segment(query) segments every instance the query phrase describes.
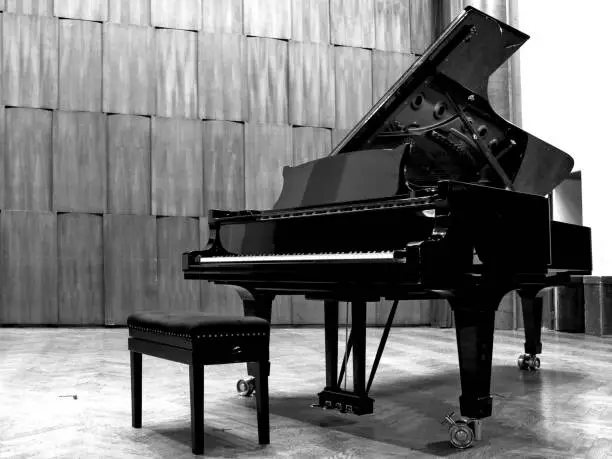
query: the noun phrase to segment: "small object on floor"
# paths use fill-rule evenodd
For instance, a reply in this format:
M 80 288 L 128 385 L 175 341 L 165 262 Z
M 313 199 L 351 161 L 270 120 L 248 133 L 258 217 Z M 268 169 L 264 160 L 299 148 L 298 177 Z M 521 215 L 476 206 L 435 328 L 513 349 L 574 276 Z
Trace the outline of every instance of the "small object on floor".
M 518 367 L 522 370 L 537 371 L 540 367 L 540 359 L 534 354 L 521 354 L 518 359 Z

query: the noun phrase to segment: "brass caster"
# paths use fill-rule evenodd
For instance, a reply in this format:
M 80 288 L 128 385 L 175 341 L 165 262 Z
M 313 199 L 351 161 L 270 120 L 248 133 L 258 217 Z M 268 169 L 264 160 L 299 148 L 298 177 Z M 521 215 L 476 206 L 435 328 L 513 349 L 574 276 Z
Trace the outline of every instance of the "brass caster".
M 523 354 L 519 356 L 517 363 L 520 370 L 524 370 L 531 371 L 537 371 L 540 367 L 540 359 L 534 354 Z
M 452 446 L 459 449 L 466 449 L 472 446 L 475 439 L 481 439 L 476 437 L 476 433 L 480 438 L 480 421 L 470 421 L 464 418 L 454 419 L 451 417 L 455 414 L 451 412 L 443 419 L 442 424 L 449 424 L 449 439 Z
M 252 395 L 256 389 L 255 384 L 255 379 L 252 375 L 248 377 L 238 381 L 236 386 L 237 388 L 237 392 L 242 396 L 247 397 Z

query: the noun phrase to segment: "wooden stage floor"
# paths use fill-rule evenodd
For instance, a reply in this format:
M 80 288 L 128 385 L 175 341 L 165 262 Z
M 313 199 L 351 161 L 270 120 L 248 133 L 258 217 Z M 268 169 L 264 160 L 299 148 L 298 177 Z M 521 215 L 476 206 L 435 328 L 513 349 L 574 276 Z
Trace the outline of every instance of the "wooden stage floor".
M 493 368 L 494 416 L 483 423 L 483 441 L 464 452 L 449 447 L 447 429 L 439 423 L 447 412 L 458 407 L 459 383 L 455 337 L 453 329 L 393 328 L 370 395 L 375 399 L 375 414 L 359 417 L 309 407 L 314 395 L 324 384 L 324 345 L 322 328 L 274 328 L 271 339 L 271 445 L 263 448 L 256 443 L 255 398 L 240 398 L 235 391 L 235 381 L 245 374 L 243 365 L 207 366 L 205 376 L 205 456 L 212 457 L 382 458 L 387 457 L 517 457 L 530 458 L 577 457 L 600 458 L 612 456 L 612 340 L 551 332 L 543 333 L 542 369 L 532 374 L 519 371 L 515 362 L 523 344 L 522 332 L 496 331 Z M 0 458 L 170 458 L 191 457 L 188 367 L 145 356 L 143 360 L 143 429 L 131 428 L 129 360 L 126 329 L 73 329 L 0 328 Z M 368 366 L 372 363 L 382 328 L 368 328 Z

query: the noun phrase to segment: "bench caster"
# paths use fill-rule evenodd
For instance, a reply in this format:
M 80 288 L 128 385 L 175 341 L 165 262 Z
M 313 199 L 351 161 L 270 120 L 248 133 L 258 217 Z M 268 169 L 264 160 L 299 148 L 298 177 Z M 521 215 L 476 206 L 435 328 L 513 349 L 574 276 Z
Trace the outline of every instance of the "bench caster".
M 518 365 L 519 369 L 524 370 L 535 371 L 540 368 L 540 359 L 534 354 L 521 354 L 518 359 Z
M 256 389 L 255 384 L 255 379 L 252 375 L 244 379 L 240 379 L 237 383 L 236 388 L 239 395 L 247 397 L 252 395 Z
M 443 419 L 442 424 L 449 423 L 449 430 L 450 442 L 453 447 L 460 449 L 467 449 L 473 445 L 474 440 L 481 440 L 481 425 L 479 420 L 469 420 L 464 418 L 460 418 L 456 420 L 451 417 L 455 414 L 451 412 Z

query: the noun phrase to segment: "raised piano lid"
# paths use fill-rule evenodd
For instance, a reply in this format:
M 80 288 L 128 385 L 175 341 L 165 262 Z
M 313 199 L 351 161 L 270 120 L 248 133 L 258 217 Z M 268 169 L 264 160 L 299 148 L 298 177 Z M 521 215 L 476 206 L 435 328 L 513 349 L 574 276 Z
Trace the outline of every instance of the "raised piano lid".
M 482 182 L 484 176 L 488 185 L 543 195 L 547 194 L 571 173 L 574 161 L 569 155 L 504 120 L 490 106 L 487 93 L 489 78 L 529 37 L 525 34 L 472 7 L 467 7 L 427 50 L 400 78 L 335 148 L 328 157 L 283 170 L 285 185 L 275 208 L 299 207 L 355 199 L 379 198 L 397 193 L 398 167 L 407 141 L 410 137 L 423 139 L 435 129 L 469 152 L 472 158 L 469 168 L 457 156 L 442 154 L 445 164 L 441 165 L 442 171 L 459 169 L 465 177 L 471 175 Z M 413 173 L 418 177 L 420 173 L 424 183 L 434 183 L 438 176 L 426 172 L 430 167 Z M 443 114 L 435 111 L 443 104 Z M 479 131 L 483 125 L 487 131 Z

